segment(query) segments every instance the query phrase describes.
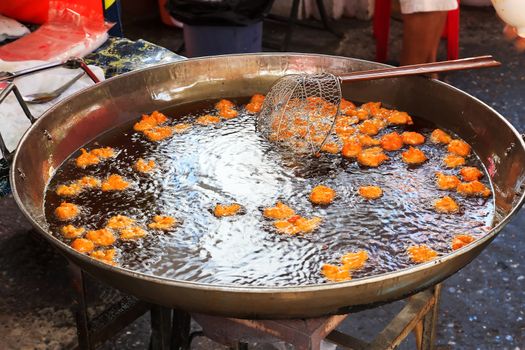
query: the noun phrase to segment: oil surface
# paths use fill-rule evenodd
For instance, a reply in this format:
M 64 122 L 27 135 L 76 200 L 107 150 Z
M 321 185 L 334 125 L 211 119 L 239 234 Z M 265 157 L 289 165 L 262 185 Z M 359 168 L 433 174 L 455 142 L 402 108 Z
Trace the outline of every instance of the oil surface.
M 255 131 L 254 116 L 241 111 L 239 117 L 211 126 L 194 125 L 187 133 L 179 134 L 160 142 L 152 142 L 133 130 L 134 121 L 113 129 L 84 146 L 87 150 L 107 145 L 117 150 L 117 156 L 96 166 L 80 169 L 75 166 L 76 152 L 62 164 L 48 185 L 45 202 L 45 211 L 50 230 L 58 238 L 69 243 L 58 231 L 63 224 L 54 217 L 53 210 L 65 199 L 55 194 L 56 187 L 86 175 L 104 178 L 111 173 L 120 174 L 133 184 L 128 190 L 121 192 L 86 191 L 66 201 L 81 205 L 82 213 L 71 224 L 89 229 L 103 228 L 108 218 L 118 214 L 134 217 L 145 229 L 153 216 L 159 214 L 175 216 L 182 224 L 171 233 L 149 232 L 145 239 L 129 242 L 117 241 L 117 262 L 121 266 L 148 274 L 181 280 L 228 285 L 281 286 L 316 284 L 327 282 L 319 271 L 323 263 L 337 263 L 343 253 L 365 249 L 370 257 L 364 268 L 352 273 L 353 279 L 402 269 L 412 265 L 405 250 L 412 244 L 426 244 L 442 255 L 450 252 L 450 240 L 456 234 L 466 232 L 480 238 L 491 228 L 494 215 L 494 204 L 492 196 L 487 199 L 461 197 L 453 192 L 437 190 L 435 183 L 435 171 L 457 174 L 457 170 L 445 170 L 441 164 L 447 148 L 428 142 L 419 147 L 430 160 L 419 166 L 408 166 L 401 161 L 401 151 L 386 152 L 391 159 L 377 168 L 365 168 L 338 155 L 323 154 L 320 158 L 295 156 L 278 149 Z M 270 221 L 262 217 L 262 208 L 274 205 L 279 199 L 306 217 L 319 216 L 324 219 L 318 230 L 304 236 L 279 235 L 274 231 Z M 207 101 L 163 111 L 169 118 L 168 125 L 193 120 L 211 109 L 214 101 Z M 326 207 L 313 206 L 308 200 L 309 191 L 320 183 L 336 189 L 338 195 L 334 203 Z M 223 218 L 215 218 L 211 211 L 217 203 L 241 203 L 247 212 L 243 215 Z M 432 207 L 433 200 L 446 195 L 453 197 L 462 208 L 458 214 L 437 214 Z M 407 127 L 388 127 L 377 136 L 393 131 L 418 131 L 428 138 L 435 126 L 415 117 L 413 126 Z M 356 193 L 359 186 L 372 184 L 383 188 L 383 197 L 373 201 L 364 200 Z M 138 158 L 154 159 L 158 167 L 150 174 L 137 173 L 132 166 Z M 471 153 L 466 164 L 484 169 L 478 158 Z M 239 104 L 246 99 L 232 99 Z

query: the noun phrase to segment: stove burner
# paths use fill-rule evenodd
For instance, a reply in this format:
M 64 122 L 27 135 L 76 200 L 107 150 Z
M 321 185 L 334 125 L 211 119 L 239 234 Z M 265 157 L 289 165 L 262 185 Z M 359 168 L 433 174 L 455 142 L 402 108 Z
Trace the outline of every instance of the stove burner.
M 205 336 L 221 344 L 240 350 L 248 349 L 248 343 L 272 342 L 279 340 L 292 344 L 298 350 L 306 349 L 315 350 L 320 349 L 322 340 L 327 340 L 340 346 L 353 349 L 390 349 L 399 345 L 412 331 L 416 334 L 417 349 L 432 349 L 435 339 L 435 329 L 437 322 L 438 306 L 441 284 L 409 297 L 405 306 L 375 338 L 370 344 L 352 336 L 335 330 L 350 314 L 346 314 L 309 319 L 287 320 L 251 320 L 219 317 L 197 314 L 191 316 L 203 329 L 190 334 L 190 315 L 183 311 L 174 310 L 142 301 L 131 296 L 124 297 L 90 320 L 87 310 L 86 279 L 84 272 L 70 263 L 71 281 L 74 292 L 78 342 L 78 349 L 91 350 L 112 337 L 145 313 L 151 311 L 151 325 L 150 350 L 181 349 L 190 349 L 192 340 L 198 336 Z
M 441 285 L 436 286 L 418 293 L 408 298 L 405 306 L 373 340 L 369 343 L 335 329 L 351 314 L 338 315 L 308 319 L 282 320 L 251 320 L 217 317 L 198 314 L 192 314 L 192 318 L 204 328 L 201 334 L 219 343 L 238 350 L 248 349 L 248 343 L 266 343 L 280 340 L 293 345 L 296 350 L 320 350 L 323 339 L 347 349 L 392 349 L 397 347 L 410 333 L 414 332 L 418 349 L 425 350 L 433 349 L 433 345 L 435 341 L 435 330 L 437 322 L 438 307 Z
M 173 317 L 171 309 L 147 303 L 131 296 L 125 296 L 121 299 L 107 308 L 91 320 L 88 314 L 87 291 L 87 280 L 84 272 L 76 266 L 70 263 L 71 281 L 74 293 L 74 308 L 77 330 L 78 345 L 77 349 L 84 350 L 92 350 L 105 341 L 115 336 L 124 328 L 149 311 L 151 315 L 151 333 L 149 350 L 184 349 L 189 348 L 189 332 L 190 318 L 187 313 L 173 310 Z

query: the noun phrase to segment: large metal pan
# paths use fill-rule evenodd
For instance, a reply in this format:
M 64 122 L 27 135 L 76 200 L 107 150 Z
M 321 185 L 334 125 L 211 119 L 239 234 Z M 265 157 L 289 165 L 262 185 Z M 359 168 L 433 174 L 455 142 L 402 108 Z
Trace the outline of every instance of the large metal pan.
M 182 61 L 133 72 L 106 81 L 68 98 L 44 114 L 22 138 L 14 158 L 10 177 L 17 204 L 36 229 L 69 259 L 95 277 L 113 286 L 150 302 L 195 312 L 244 318 L 300 318 L 347 312 L 351 308 L 398 299 L 442 281 L 466 265 L 484 249 L 518 210 L 524 200 L 522 188 L 525 178 L 525 145 L 520 135 L 503 117 L 484 103 L 449 85 L 422 77 L 403 78 L 356 83 L 345 87 L 344 96 L 350 100 L 363 101 L 382 101 L 397 108 L 433 121 L 437 124 L 453 131 L 471 144 L 489 171 L 494 185 L 498 222 L 487 236 L 464 248 L 434 261 L 391 273 L 339 283 L 308 286 L 273 288 L 221 286 L 162 278 L 104 264 L 78 253 L 48 233 L 43 211 L 43 197 L 46 185 L 56 168 L 78 148 L 104 131 L 147 112 L 180 103 L 206 99 L 249 95 L 266 91 L 277 78 L 289 73 L 327 71 L 335 74 L 356 70 L 371 69 L 380 65 L 375 63 L 348 58 L 306 54 L 253 54 L 215 57 Z

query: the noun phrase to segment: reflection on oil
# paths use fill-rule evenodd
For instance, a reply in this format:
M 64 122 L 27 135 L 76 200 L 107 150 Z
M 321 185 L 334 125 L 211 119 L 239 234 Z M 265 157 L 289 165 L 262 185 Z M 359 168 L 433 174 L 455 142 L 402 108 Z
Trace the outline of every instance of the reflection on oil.
M 156 214 L 172 215 L 182 222 L 173 233 L 150 232 L 144 240 L 133 242 L 117 242 L 118 262 L 121 266 L 154 275 L 184 280 L 221 284 L 271 286 L 316 284 L 325 282 L 319 270 L 324 262 L 336 262 L 343 253 L 363 249 L 368 251 L 369 261 L 365 267 L 353 274 L 354 279 L 404 268 L 411 264 L 405 252 L 407 246 L 413 244 L 427 244 L 442 254 L 449 253 L 451 237 L 461 232 L 480 236 L 487 232 L 493 221 L 494 209 L 493 199 L 465 198 L 452 194 L 462 209 L 459 215 L 439 215 L 432 208 L 432 200 L 445 194 L 435 188 L 434 173 L 442 168 L 441 162 L 446 148 L 427 143 L 421 147 L 430 160 L 421 166 L 409 167 L 401 161 L 400 151 L 388 152 L 390 160 L 377 168 L 363 168 L 339 155 L 323 155 L 319 158 L 299 158 L 291 154 L 284 154 L 255 132 L 253 116 L 241 113 L 239 117 L 211 126 L 194 126 L 187 132 L 158 143 L 149 142 L 140 134 L 133 132 L 131 123 L 111 130 L 86 147 L 110 146 L 121 151 L 116 158 L 99 166 L 82 170 L 75 167 L 73 158 L 68 159 L 58 170 L 49 185 L 45 202 L 46 216 L 52 232 L 58 237 L 61 223 L 56 221 L 51 212 L 62 201 L 54 192 L 57 185 L 87 175 L 105 177 L 110 173 L 120 174 L 134 184 L 128 191 L 109 193 L 86 191 L 70 201 L 82 205 L 82 215 L 72 224 L 90 229 L 102 228 L 110 216 L 120 214 L 132 217 L 143 227 Z M 269 221 L 262 217 L 262 207 L 274 205 L 279 200 L 289 205 L 301 215 L 323 217 L 323 222 L 318 230 L 302 238 L 275 234 Z M 193 120 L 212 106 L 212 102 L 206 101 L 166 111 L 171 124 Z M 337 190 L 337 199 L 328 207 L 312 206 L 307 197 L 311 188 L 322 183 Z M 215 218 L 210 210 L 218 203 L 238 202 L 246 209 L 245 215 L 222 218 Z M 379 185 L 383 190 L 383 197 L 374 201 L 368 201 L 356 195 L 358 187 L 371 184 Z M 157 166 L 151 174 L 142 174 L 132 170 L 137 158 L 154 159 Z M 428 137 L 434 127 L 416 119 L 412 128 Z M 473 154 L 468 160 L 468 164 L 482 168 L 478 159 Z M 393 127 L 381 132 L 392 132 Z

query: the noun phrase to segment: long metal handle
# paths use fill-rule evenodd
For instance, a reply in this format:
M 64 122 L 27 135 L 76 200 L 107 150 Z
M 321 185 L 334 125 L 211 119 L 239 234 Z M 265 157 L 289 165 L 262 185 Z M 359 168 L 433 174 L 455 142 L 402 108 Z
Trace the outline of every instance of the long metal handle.
M 14 72 L 0 72 L 0 82 L 5 81 L 11 81 L 15 78 L 36 73 L 41 71 L 55 68 L 62 67 L 73 69 L 82 68 L 86 73 L 96 84 L 100 81 L 91 70 L 85 63 L 81 58 L 73 57 L 64 62 L 60 61 L 54 62 L 49 63 L 34 67 L 29 68 Z
M 34 67 L 29 68 L 14 72 L 0 72 L 0 82 L 3 81 L 11 80 L 15 78 L 30 74 L 36 73 L 40 71 L 59 67 L 65 64 L 63 63 L 65 62 L 60 62 L 56 61 L 58 62 L 53 62 Z
M 357 81 L 370 80 L 397 77 L 413 75 L 418 75 L 460 70 L 484 68 L 501 66 L 500 62 L 495 60 L 491 55 L 477 57 L 446 61 L 439 62 L 405 66 L 372 70 L 354 72 L 345 74 L 338 75 L 342 83 Z
M 81 78 L 86 74 L 83 70 L 80 73 L 60 87 L 53 91 L 41 93 L 36 93 L 28 95 L 25 95 L 25 102 L 29 104 L 36 104 L 45 103 L 53 100 L 57 98 L 61 95 Z
M 84 76 L 85 72 L 83 71 L 77 75 L 72 79 L 55 91 L 58 95 L 61 95 L 63 93 L 77 81 Z

